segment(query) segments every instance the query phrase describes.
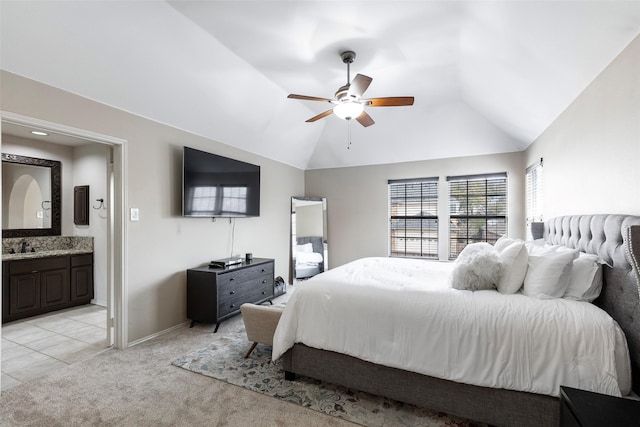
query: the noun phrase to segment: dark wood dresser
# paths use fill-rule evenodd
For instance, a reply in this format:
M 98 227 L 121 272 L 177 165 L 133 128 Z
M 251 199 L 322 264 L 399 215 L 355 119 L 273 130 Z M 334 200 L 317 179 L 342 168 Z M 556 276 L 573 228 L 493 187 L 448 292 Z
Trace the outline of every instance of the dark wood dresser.
M 214 334 L 218 329 L 221 321 L 239 313 L 240 307 L 243 303 L 260 303 L 272 300 L 274 289 L 274 259 L 255 258 L 249 262 L 244 261 L 240 264 L 224 268 L 201 267 L 187 270 L 187 317 L 192 320 L 191 327 L 196 322 L 205 322 L 216 323 Z

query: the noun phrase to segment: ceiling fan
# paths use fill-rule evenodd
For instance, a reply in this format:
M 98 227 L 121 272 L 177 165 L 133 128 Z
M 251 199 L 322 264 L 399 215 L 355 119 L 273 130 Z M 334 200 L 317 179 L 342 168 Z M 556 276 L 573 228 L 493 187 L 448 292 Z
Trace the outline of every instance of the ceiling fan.
M 367 127 L 373 125 L 375 122 L 368 113 L 364 111 L 364 106 L 378 107 L 401 106 L 408 106 L 413 105 L 414 97 L 389 97 L 364 99 L 362 96 L 372 82 L 372 78 L 358 73 L 351 82 L 350 77 L 350 65 L 354 60 L 356 56 L 355 52 L 351 51 L 346 51 L 341 54 L 342 61 L 347 65 L 347 83 L 338 89 L 333 99 L 293 94 L 288 95 L 288 98 L 304 100 L 326 102 L 334 104 L 332 108 L 309 119 L 305 122 L 313 122 L 333 114 L 345 120 L 350 120 L 355 118 L 362 126 Z

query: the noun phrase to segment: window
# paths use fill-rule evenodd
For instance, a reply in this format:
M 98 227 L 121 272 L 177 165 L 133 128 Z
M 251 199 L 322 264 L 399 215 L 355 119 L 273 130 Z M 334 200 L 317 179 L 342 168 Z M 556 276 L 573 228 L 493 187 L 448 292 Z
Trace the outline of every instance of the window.
M 243 187 L 223 187 L 222 211 L 228 213 L 247 213 L 247 187 L 245 186 Z
M 404 257 L 415 257 L 438 258 L 438 178 L 423 178 L 408 180 L 392 180 L 388 181 L 389 193 L 389 256 Z
M 531 223 L 543 221 L 543 160 L 541 157 L 540 161 L 530 166 L 526 170 L 526 231 L 527 239 L 532 239 L 531 228 Z
M 449 252 L 449 259 L 455 259 L 465 246 L 470 243 L 483 242 L 493 243 L 507 232 L 507 176 L 505 172 L 498 174 L 452 177 L 447 177 L 449 184 L 449 209 L 450 213 L 449 236 L 450 243 Z
M 217 196 L 217 187 L 196 187 L 193 191 L 193 197 L 191 198 L 193 207 L 192 208 L 194 212 L 202 213 L 209 212 L 213 212 L 215 208 L 216 204 Z

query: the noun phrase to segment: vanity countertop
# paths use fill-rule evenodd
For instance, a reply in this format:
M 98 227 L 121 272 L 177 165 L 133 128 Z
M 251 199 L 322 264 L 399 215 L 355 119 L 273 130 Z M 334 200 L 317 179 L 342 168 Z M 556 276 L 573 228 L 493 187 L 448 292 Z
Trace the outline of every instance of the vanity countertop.
M 2 261 L 10 261 L 26 259 L 40 258 L 54 256 L 74 255 L 77 254 L 92 253 L 92 250 L 82 249 L 60 249 L 58 250 L 48 250 L 32 252 L 18 253 L 13 254 L 3 253 L 2 256 Z

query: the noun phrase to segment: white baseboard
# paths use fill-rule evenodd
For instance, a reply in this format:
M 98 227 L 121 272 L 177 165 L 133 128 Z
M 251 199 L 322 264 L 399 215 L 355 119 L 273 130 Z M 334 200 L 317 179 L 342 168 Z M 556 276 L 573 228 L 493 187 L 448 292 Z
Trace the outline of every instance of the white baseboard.
M 92 304 L 104 307 L 105 307 L 106 309 L 107 305 L 106 301 L 101 301 L 93 299 L 89 302 Z
M 175 330 L 183 327 L 191 323 L 189 322 L 191 321 L 187 321 L 169 328 L 159 332 L 153 334 L 128 343 L 126 347 L 131 347 L 140 344 L 144 342 Z

